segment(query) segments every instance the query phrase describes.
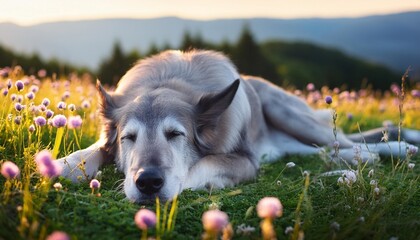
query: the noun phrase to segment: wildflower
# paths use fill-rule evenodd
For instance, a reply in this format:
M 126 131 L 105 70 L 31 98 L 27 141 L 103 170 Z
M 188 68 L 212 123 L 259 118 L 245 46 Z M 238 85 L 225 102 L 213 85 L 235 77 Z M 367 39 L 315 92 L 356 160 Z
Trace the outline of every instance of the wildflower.
M 5 90 L 4 88 L 2 92 L 3 96 L 7 96 L 7 95 L 9 91 L 9 90 L 5 88 Z
M 57 191 L 61 190 L 62 188 L 62 184 L 58 182 L 56 182 L 53 186 L 56 190 Z
M 82 124 L 82 120 L 80 116 L 78 115 L 76 116 L 70 116 L 68 120 L 68 128 L 72 129 L 79 128 Z
M 47 236 L 46 240 L 70 240 L 70 238 L 65 232 L 61 231 L 55 231 L 52 233 L 48 236 Z
M 14 101 L 16 100 L 17 96 L 16 94 L 11 94 L 10 97 L 11 100 Z
M 58 128 L 63 127 L 67 124 L 67 118 L 63 115 L 60 114 L 53 117 L 55 118 L 52 119 L 52 123 L 54 127 Z
M 286 165 L 287 168 L 291 168 L 295 167 L 296 164 L 293 162 L 288 162 Z
M 371 186 L 375 186 L 376 187 L 378 183 L 377 182 L 376 180 L 371 180 L 370 183 Z
M 411 145 L 408 147 L 408 154 L 413 155 L 417 154 L 418 150 L 418 147 Z
M 281 184 L 283 183 L 279 180 L 277 180 L 276 184 L 279 186 L 283 185 Z
M 332 222 L 330 226 L 333 231 L 339 231 L 340 229 L 340 224 L 336 222 Z
M 47 150 L 44 150 L 40 152 L 35 156 L 35 160 L 37 164 L 40 174 L 44 176 L 45 177 L 52 178 L 60 175 L 62 171 L 62 168 L 57 162 L 53 160 L 52 154 Z
M 84 107 L 85 109 L 90 108 L 90 104 L 89 101 L 85 100 L 84 100 L 81 105 L 82 105 L 83 109 Z
M 68 99 L 70 96 L 70 92 L 69 91 L 65 91 L 62 97 L 63 100 Z
M 46 77 L 47 73 L 47 71 L 45 69 L 41 69 L 37 72 L 38 76 L 38 77 L 42 78 Z
M 39 87 L 35 85 L 32 85 L 30 89 L 30 92 L 37 93 L 39 91 Z
M 374 188 L 374 193 L 377 195 L 381 194 L 380 193 L 380 189 L 377 187 Z
M 44 98 L 42 101 L 42 105 L 45 105 L 43 106 L 48 107 L 50 104 L 50 100 L 48 98 Z
M 410 169 L 410 170 L 414 168 L 415 166 L 415 164 L 413 163 L 409 163 L 408 165 L 408 169 Z
M 6 161 L 2 164 L 1 169 L 1 173 L 5 178 L 9 179 L 13 179 L 18 177 L 20 173 L 20 171 L 17 165 L 14 163 L 10 161 Z
M 368 176 L 369 178 L 373 177 L 374 173 L 374 169 L 372 169 L 368 172 Z
M 40 104 L 39 106 L 38 104 L 38 109 L 43 112 L 47 111 L 46 110 L 46 107 L 44 105 Z
M 46 114 L 46 118 L 48 119 L 52 117 L 53 117 L 54 113 L 54 112 L 48 109 L 45 114 Z
M 26 94 L 26 96 L 29 100 L 33 100 L 35 96 L 36 95 L 32 92 L 30 92 Z
M 287 235 L 293 232 L 294 230 L 294 228 L 290 226 L 289 226 L 287 227 L 286 228 L 284 232 L 286 236 Z
M 340 145 L 339 141 L 334 141 L 333 144 L 334 149 L 338 149 Z
M 343 177 L 346 178 L 352 183 L 356 182 L 357 178 L 357 177 L 354 171 L 350 170 L 352 171 L 347 170 L 343 173 Z
M 7 83 L 7 87 L 9 90 L 12 86 L 12 80 L 10 79 L 8 79 Z
M 344 184 L 344 178 L 343 177 L 339 177 L 337 181 L 338 184 Z
M 361 146 L 358 144 L 357 144 L 353 146 L 353 149 L 355 156 L 360 156 L 361 152 Z
M 16 81 L 15 85 L 18 91 L 22 91 L 24 87 L 24 85 L 23 81 L 19 80 L 17 81 Z
M 306 170 L 304 171 L 303 172 L 303 176 L 305 177 L 310 175 L 310 172 Z
M 73 112 L 74 110 L 75 112 L 76 108 L 75 104 L 69 104 L 68 107 L 69 110 Z
M 325 101 L 327 104 L 331 104 L 333 100 L 331 96 L 327 96 L 325 99 Z
M 307 90 L 310 91 L 314 91 L 315 89 L 315 85 L 312 83 L 308 83 L 306 87 Z
M 92 179 L 89 185 L 92 190 L 97 189 L 99 189 L 101 184 L 100 183 L 97 179 Z
M 32 114 L 36 115 L 39 114 L 40 110 L 38 106 L 33 105 L 33 104 L 32 102 L 29 108 L 29 110 Z
M 202 217 L 202 221 L 204 229 L 208 232 L 214 233 L 218 233 L 219 232 L 228 225 L 229 222 L 227 214 L 219 210 L 210 210 L 206 212 L 205 212 Z
M 23 107 L 20 103 L 16 103 L 15 106 L 15 110 L 19 112 L 23 109 Z
M 257 212 L 259 217 L 262 218 L 266 218 L 273 219 L 277 217 L 281 217 L 283 213 L 283 207 L 279 199 L 274 197 L 265 197 L 258 202 L 257 207 Z
M 416 98 L 420 98 L 420 91 L 418 90 L 412 90 L 411 93 L 412 96 Z
M 46 125 L 46 119 L 44 117 L 40 116 L 39 116 L 35 118 L 34 121 L 36 125 L 41 127 L 45 125 Z
M 61 101 L 57 104 L 57 108 L 61 110 L 67 109 L 66 108 L 66 103 Z
M 31 134 L 32 133 L 35 131 L 35 127 L 32 123 L 28 128 L 28 130 Z
M 140 209 L 135 215 L 134 220 L 136 224 L 140 229 L 145 230 L 146 230 L 155 226 L 157 221 L 155 213 L 147 209 Z
M 22 117 L 20 116 L 16 116 L 14 119 L 14 123 L 18 125 L 20 125 L 22 120 Z
M 351 113 L 347 113 L 347 119 L 351 121 L 353 118 L 353 114 Z
M 244 225 L 246 224 L 242 224 L 238 226 L 237 227 L 236 233 L 239 234 L 245 235 L 249 235 L 256 230 L 255 229 L 255 228 L 250 226 Z

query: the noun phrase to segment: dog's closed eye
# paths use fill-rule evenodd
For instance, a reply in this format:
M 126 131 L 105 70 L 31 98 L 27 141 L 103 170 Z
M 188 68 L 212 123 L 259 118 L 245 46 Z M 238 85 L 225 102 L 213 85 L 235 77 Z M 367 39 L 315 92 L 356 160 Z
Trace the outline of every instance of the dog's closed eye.
M 121 137 L 121 139 L 122 141 L 127 140 L 134 142 L 136 141 L 137 135 L 135 134 L 127 134 Z
M 182 132 L 177 130 L 169 130 L 165 132 L 165 138 L 166 136 L 167 140 L 171 140 L 176 138 L 177 137 L 181 136 L 185 136 L 185 133 Z

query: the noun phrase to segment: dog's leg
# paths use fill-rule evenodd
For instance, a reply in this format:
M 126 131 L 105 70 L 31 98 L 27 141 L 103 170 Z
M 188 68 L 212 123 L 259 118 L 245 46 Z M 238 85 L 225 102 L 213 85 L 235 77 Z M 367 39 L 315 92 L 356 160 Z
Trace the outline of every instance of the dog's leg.
M 278 130 L 287 134 L 308 145 L 320 145 L 318 146 L 332 145 L 335 139 L 332 129 L 331 120 L 326 120 L 326 111 L 316 111 L 309 107 L 304 101 L 297 97 L 288 93 L 272 84 L 264 80 L 248 79 L 259 96 L 267 123 Z M 337 139 L 342 147 L 352 147 L 353 143 L 342 132 L 338 131 L 337 135 Z
M 104 162 L 104 154 L 101 149 L 104 145 L 102 140 L 100 140 L 95 143 L 89 147 L 85 149 L 79 150 L 67 156 L 57 160 L 58 163 L 62 166 L 63 170 L 61 175 L 75 182 L 86 180 L 95 176 L 99 168 Z
M 385 140 L 388 141 L 398 141 L 398 128 L 394 126 L 390 127 L 386 127 L 369 130 L 364 132 L 351 134 L 347 135 L 348 138 L 355 142 L 365 143 L 363 142 L 372 143 L 378 143 Z M 409 143 L 414 144 L 420 144 L 420 131 L 411 129 L 402 128 L 400 134 L 400 139 Z M 383 134 L 386 133 L 386 136 Z
M 190 189 L 217 188 L 231 187 L 241 182 L 255 178 L 259 166 L 247 157 L 234 154 L 221 154 L 219 155 L 210 155 L 203 158 L 191 168 L 183 184 L 182 188 L 185 189 L 192 188 Z

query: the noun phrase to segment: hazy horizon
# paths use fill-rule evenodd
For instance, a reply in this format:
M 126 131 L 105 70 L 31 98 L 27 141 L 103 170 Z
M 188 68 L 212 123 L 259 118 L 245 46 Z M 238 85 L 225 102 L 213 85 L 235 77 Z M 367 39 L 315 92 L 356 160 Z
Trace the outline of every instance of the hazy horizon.
M 0 23 L 8 22 L 24 26 L 28 26 L 52 22 L 122 18 L 145 19 L 168 17 L 175 17 L 193 20 L 209 20 L 243 18 L 266 18 L 289 19 L 314 18 L 354 18 L 378 15 L 398 14 L 404 12 L 420 11 L 420 1 L 416 0 L 399 1 L 391 0 L 357 0 L 346 2 L 331 0 L 321 0 L 317 1 L 305 0 L 267 0 L 263 1 L 247 0 L 233 0 L 229 1 L 211 0 L 194 1 L 190 0 L 180 0 L 176 1 L 170 0 L 147 1 L 137 0 L 95 0 L 85 1 L 81 0 L 65 1 L 43 0 L 16 0 L 14 1 L 1 1 L 0 16 Z

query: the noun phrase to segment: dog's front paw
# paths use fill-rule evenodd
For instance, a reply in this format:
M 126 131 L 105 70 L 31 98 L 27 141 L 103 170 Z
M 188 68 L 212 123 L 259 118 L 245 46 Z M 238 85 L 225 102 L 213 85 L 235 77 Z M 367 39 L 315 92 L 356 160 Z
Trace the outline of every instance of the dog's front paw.
M 100 164 L 99 159 L 95 158 L 95 154 L 89 155 L 86 157 L 84 150 L 80 150 L 73 153 L 66 157 L 56 160 L 61 166 L 63 170 L 60 175 L 71 180 L 74 182 L 86 181 L 95 176 L 98 170 Z
M 56 160 L 57 162 L 62 168 L 63 169 L 61 175 L 62 176 L 74 182 L 86 181 L 89 177 L 90 176 L 86 173 L 86 169 L 84 165 L 85 165 L 83 160 L 72 158 L 71 155 L 67 157 L 66 157 Z

